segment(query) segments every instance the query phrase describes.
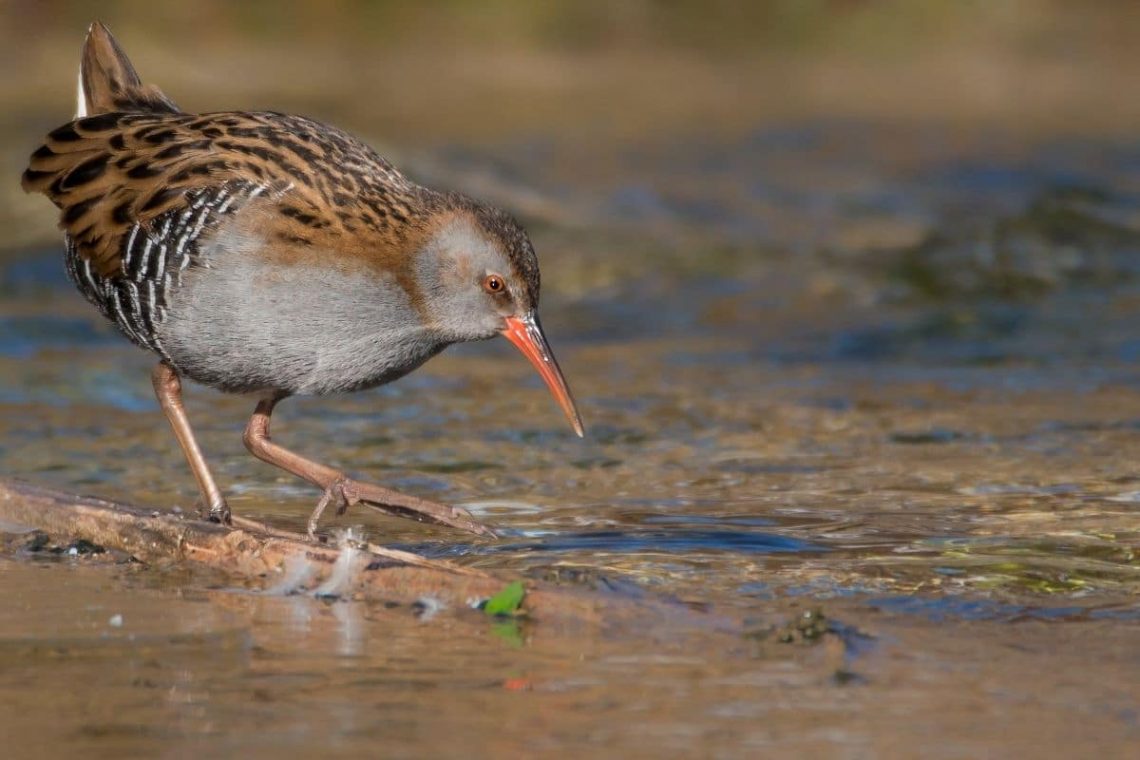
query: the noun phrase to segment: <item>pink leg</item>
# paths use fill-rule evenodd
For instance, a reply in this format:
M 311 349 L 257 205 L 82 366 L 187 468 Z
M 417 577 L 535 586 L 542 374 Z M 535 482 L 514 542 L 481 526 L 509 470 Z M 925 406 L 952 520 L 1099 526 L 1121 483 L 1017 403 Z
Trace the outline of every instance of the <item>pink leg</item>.
M 197 443 L 182 403 L 180 378 L 174 369 L 165 363 L 159 363 L 152 372 L 152 381 L 157 398 L 176 436 L 199 487 L 201 497 L 211 520 L 227 524 L 231 523 L 231 515 L 227 504 L 213 477 Z
M 270 417 L 279 397 L 269 397 L 259 402 L 246 428 L 243 439 L 248 450 L 259 459 L 304 479 L 325 491 L 309 519 L 308 530 L 310 537 L 314 537 L 319 518 L 330 502 L 337 504 L 337 514 L 343 514 L 349 505 L 365 503 L 392 515 L 456 527 L 478 535 L 495 536 L 491 530 L 475 521 L 465 510 L 403 494 L 393 490 L 353 480 L 337 469 L 312 461 L 273 442 L 270 436 Z

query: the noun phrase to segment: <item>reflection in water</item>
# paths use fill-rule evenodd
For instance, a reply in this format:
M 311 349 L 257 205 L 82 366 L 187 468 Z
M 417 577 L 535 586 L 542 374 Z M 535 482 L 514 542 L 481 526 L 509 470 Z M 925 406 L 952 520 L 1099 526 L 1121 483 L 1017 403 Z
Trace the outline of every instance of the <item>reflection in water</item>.
M 993 599 L 975 598 L 966 599 L 953 597 L 927 598 L 906 596 L 867 599 L 869 605 L 886 611 L 924 616 L 935 623 L 951 620 L 1022 622 L 1032 620 L 1061 621 L 1075 621 L 1105 619 L 1128 621 L 1140 620 L 1140 609 L 1134 606 L 1118 608 L 1092 609 L 1080 606 L 1034 606 L 1004 603 Z
M 527 552 L 590 552 L 624 554 L 674 553 L 680 554 L 724 551 L 738 553 L 805 552 L 821 551 L 822 547 L 815 546 L 808 542 L 779 536 L 731 531 L 691 531 L 643 531 L 633 532 L 605 531 L 582 533 L 545 531 L 541 533 L 530 532 L 527 538 L 538 539 L 531 542 L 515 542 L 508 536 L 506 541 L 484 550 L 511 554 Z

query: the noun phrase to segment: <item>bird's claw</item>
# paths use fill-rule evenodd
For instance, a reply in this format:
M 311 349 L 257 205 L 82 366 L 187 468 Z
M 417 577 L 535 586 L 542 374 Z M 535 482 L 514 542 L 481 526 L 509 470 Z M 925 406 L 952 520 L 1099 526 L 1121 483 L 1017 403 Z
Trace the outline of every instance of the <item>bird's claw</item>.
M 204 504 L 202 500 L 199 500 L 196 505 L 196 509 L 199 515 L 209 522 L 215 523 L 228 526 L 232 524 L 232 518 L 231 511 L 228 505 L 225 501 L 215 504 Z

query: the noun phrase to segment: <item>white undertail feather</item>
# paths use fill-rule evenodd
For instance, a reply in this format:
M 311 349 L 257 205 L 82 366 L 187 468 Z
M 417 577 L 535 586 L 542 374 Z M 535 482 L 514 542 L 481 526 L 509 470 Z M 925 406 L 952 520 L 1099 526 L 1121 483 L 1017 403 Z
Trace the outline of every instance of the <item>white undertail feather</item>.
M 87 108 L 87 96 L 84 88 L 83 81 L 82 67 L 80 67 L 77 78 L 77 101 L 75 118 L 77 119 L 86 117 L 88 115 Z

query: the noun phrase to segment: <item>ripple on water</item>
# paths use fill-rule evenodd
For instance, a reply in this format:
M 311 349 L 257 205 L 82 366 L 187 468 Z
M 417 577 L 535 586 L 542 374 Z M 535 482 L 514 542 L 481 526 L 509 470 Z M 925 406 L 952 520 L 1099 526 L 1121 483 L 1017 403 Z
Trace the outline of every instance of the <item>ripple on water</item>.
M 923 617 L 933 622 L 955 620 L 1017 622 L 1027 620 L 1060 621 L 1083 621 L 1101 619 L 1109 619 L 1121 621 L 1140 621 L 1140 606 L 1110 606 L 1101 608 L 1071 605 L 1025 605 L 978 597 L 936 596 L 886 596 L 869 598 L 867 602 L 871 607 L 886 612 Z
M 790 553 L 799 552 L 821 553 L 827 551 L 826 547 L 806 541 L 776 534 L 730 530 L 624 531 L 606 531 L 558 532 L 526 531 L 526 538 L 531 540 L 516 541 L 508 534 L 502 543 L 480 549 L 480 553 L 591 552 L 631 554 L 658 553 L 683 554 L 722 552 L 746 554 Z

